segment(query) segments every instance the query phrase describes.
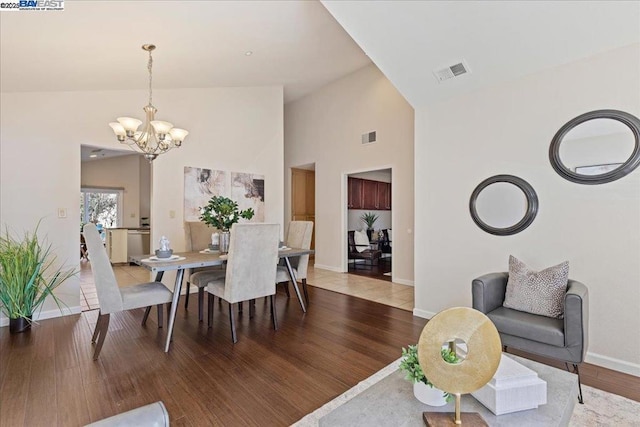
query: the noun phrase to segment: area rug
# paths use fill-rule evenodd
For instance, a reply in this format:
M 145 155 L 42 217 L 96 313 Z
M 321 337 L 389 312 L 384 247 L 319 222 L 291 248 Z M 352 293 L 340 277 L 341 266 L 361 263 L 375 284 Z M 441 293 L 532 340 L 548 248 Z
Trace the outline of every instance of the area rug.
M 577 427 L 588 426 L 635 426 L 640 425 L 640 403 L 620 396 L 583 385 L 582 387 L 585 404 L 576 404 L 569 426 Z M 347 391 L 303 418 L 294 424 L 293 427 L 315 427 L 319 425 L 319 420 L 337 408 L 355 397 L 371 386 L 397 370 L 400 358 Z

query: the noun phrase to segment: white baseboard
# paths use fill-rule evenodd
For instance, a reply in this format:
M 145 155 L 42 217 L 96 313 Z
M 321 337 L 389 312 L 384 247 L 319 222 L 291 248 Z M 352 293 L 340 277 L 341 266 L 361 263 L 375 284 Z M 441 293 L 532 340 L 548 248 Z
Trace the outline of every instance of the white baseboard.
M 316 268 L 341 273 L 343 272 L 341 268 L 332 266 L 317 264 L 318 263 L 314 264 L 314 268 Z
M 625 361 L 594 353 L 588 352 L 585 358 L 585 362 L 595 365 L 603 367 L 634 376 L 640 377 L 640 364 L 637 364 Z
M 409 286 L 414 287 L 414 281 L 411 280 L 401 279 L 396 278 L 396 279 L 391 280 L 394 282 L 392 283 L 396 283 Z
M 82 311 L 80 306 L 76 306 L 74 307 L 66 307 L 62 309 L 62 314 L 59 309 L 55 309 L 46 311 L 42 311 L 34 315 L 34 321 L 42 320 L 76 314 L 80 314 Z M 0 327 L 9 326 L 9 318 L 3 316 L 0 320 Z
M 419 317 L 427 319 L 430 319 L 438 313 L 436 313 L 416 308 L 414 308 L 413 313 L 413 315 Z

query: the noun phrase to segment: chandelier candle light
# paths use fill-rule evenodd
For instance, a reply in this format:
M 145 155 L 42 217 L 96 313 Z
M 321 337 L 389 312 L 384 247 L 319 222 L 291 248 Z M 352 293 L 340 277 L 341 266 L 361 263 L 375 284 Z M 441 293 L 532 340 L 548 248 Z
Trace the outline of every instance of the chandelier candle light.
M 153 65 L 152 52 L 156 47 L 152 44 L 145 44 L 141 48 L 149 53 L 148 65 L 149 79 L 149 104 L 143 108 L 146 114 L 146 120 L 141 131 L 137 131 L 142 121 L 134 118 L 124 117 L 117 118 L 117 122 L 109 123 L 119 141 L 139 150 L 143 153 L 145 158 L 151 162 L 160 154 L 162 154 L 174 147 L 180 147 L 185 138 L 189 132 L 183 129 L 174 128 L 172 124 L 168 122 L 155 120 L 155 114 L 157 110 L 152 104 L 152 63 Z

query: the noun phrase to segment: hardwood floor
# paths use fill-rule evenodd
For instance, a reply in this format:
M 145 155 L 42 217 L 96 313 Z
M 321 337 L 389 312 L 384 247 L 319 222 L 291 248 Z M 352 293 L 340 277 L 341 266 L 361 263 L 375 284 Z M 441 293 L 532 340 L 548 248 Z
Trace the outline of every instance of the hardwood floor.
M 348 267 L 348 273 L 377 279 L 391 282 L 392 278 L 390 274 L 392 267 L 392 259 L 390 258 L 378 259 L 372 266 L 368 261 L 356 264 L 352 262 L 349 262 Z
M 214 328 L 198 323 L 195 303 L 187 313 L 180 305 L 172 347 L 168 355 L 163 352 L 164 329 L 157 329 L 153 312 L 146 327 L 140 326 L 143 310 L 136 310 L 112 315 L 110 328 L 99 361 L 92 362 L 91 332 L 97 319 L 97 311 L 43 321 L 29 333 L 11 336 L 6 328 L 0 328 L 0 426 L 37 425 L 78 426 L 158 400 L 165 401 L 173 425 L 267 425 L 280 426 L 289 425 L 351 387 L 399 357 L 399 348 L 417 340 L 425 321 L 414 317 L 407 311 L 311 287 L 310 294 L 312 302 L 308 313 L 303 315 L 296 299 L 279 294 L 277 303 L 279 331 L 272 330 L 267 302 L 257 301 L 255 318 L 248 320 L 248 309 L 237 320 L 239 342 L 233 346 L 230 336 L 227 305 L 214 305 Z
M 153 312 L 146 327 L 140 326 L 143 310 L 136 310 L 112 315 L 109 332 L 99 360 L 92 362 L 91 334 L 97 318 L 96 310 L 77 315 L 42 321 L 28 333 L 11 336 L 7 328 L 0 328 L 0 426 L 79 426 L 161 399 L 169 411 L 172 425 L 183 426 L 217 425 L 232 426 L 282 426 L 289 425 L 364 379 L 400 356 L 400 348 L 417 340 L 426 320 L 411 316 L 412 312 L 310 286 L 311 305 L 307 314 L 302 313 L 296 299 L 278 293 L 277 304 L 279 331 L 273 331 L 266 301 L 257 301 L 255 318 L 249 320 L 248 310 L 237 317 L 238 344 L 231 344 L 227 305 L 214 305 L 214 327 L 210 329 L 198 322 L 196 305 L 192 303 L 188 313 L 180 303 L 172 347 L 168 355 L 162 351 L 165 329 L 158 329 Z M 583 383 L 640 401 L 640 378 L 585 364 L 582 368 Z M 315 280 L 321 280 L 323 274 L 317 270 Z

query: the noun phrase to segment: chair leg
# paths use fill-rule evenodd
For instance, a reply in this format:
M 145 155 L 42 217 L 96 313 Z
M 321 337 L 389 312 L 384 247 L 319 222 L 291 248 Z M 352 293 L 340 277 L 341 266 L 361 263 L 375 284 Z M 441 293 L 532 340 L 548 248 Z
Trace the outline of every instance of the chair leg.
M 503 347 L 503 352 L 507 352 L 507 347 L 505 344 Z
M 240 314 L 243 313 L 243 303 L 242 301 L 238 303 L 238 311 Z
M 249 301 L 249 317 L 251 320 L 254 316 L 255 312 L 255 299 L 253 299 Z
M 573 373 L 576 373 L 578 376 L 578 386 L 579 388 L 578 401 L 580 404 L 584 404 L 582 390 L 581 385 L 581 381 L 579 369 L 577 364 L 573 363 L 575 364 L 572 364 L 574 369 Z M 571 371 L 567 362 L 565 362 L 565 364 L 567 371 L 571 372 Z
M 308 307 L 309 303 L 309 299 L 307 285 L 307 281 L 305 277 L 304 279 L 302 279 L 303 290 L 305 298 L 306 304 Z
M 151 306 L 147 306 L 149 307 L 146 307 L 144 315 L 142 321 L 142 326 L 145 326 L 149 315 L 150 314 Z
M 186 288 L 185 303 L 185 307 L 184 305 L 185 310 L 187 310 L 189 301 L 190 289 L 190 283 L 188 280 L 186 283 Z
M 96 339 L 97 339 L 100 332 L 100 328 L 103 318 L 103 316 L 100 312 L 97 321 L 92 338 L 91 343 L 94 344 L 96 343 Z
M 161 328 L 163 327 L 163 304 L 158 304 L 157 307 L 157 313 L 158 323 L 158 327 Z
M 101 325 L 98 339 L 94 353 L 93 359 L 95 362 L 98 358 L 105 340 L 108 330 L 110 318 L 110 314 L 101 315 L 100 325 Z
M 229 314 L 230 324 L 231 330 L 232 340 L 234 344 L 237 343 L 237 339 L 235 323 L 235 316 L 233 310 L 233 304 L 229 302 Z
M 214 302 L 214 298 L 215 298 L 213 294 L 208 294 L 208 328 L 212 328 L 213 318 Z
M 275 330 L 279 329 L 278 328 L 277 317 L 276 313 L 275 298 L 275 294 L 270 296 L 271 315 L 274 329 Z
M 290 298 L 289 281 L 285 282 L 283 282 L 283 285 L 288 299 L 289 298 Z
M 204 295 L 204 287 L 199 287 L 198 290 L 198 303 L 199 321 L 202 322 L 203 320 L 203 315 Z M 210 294 L 208 295 L 212 296 L 214 295 Z

